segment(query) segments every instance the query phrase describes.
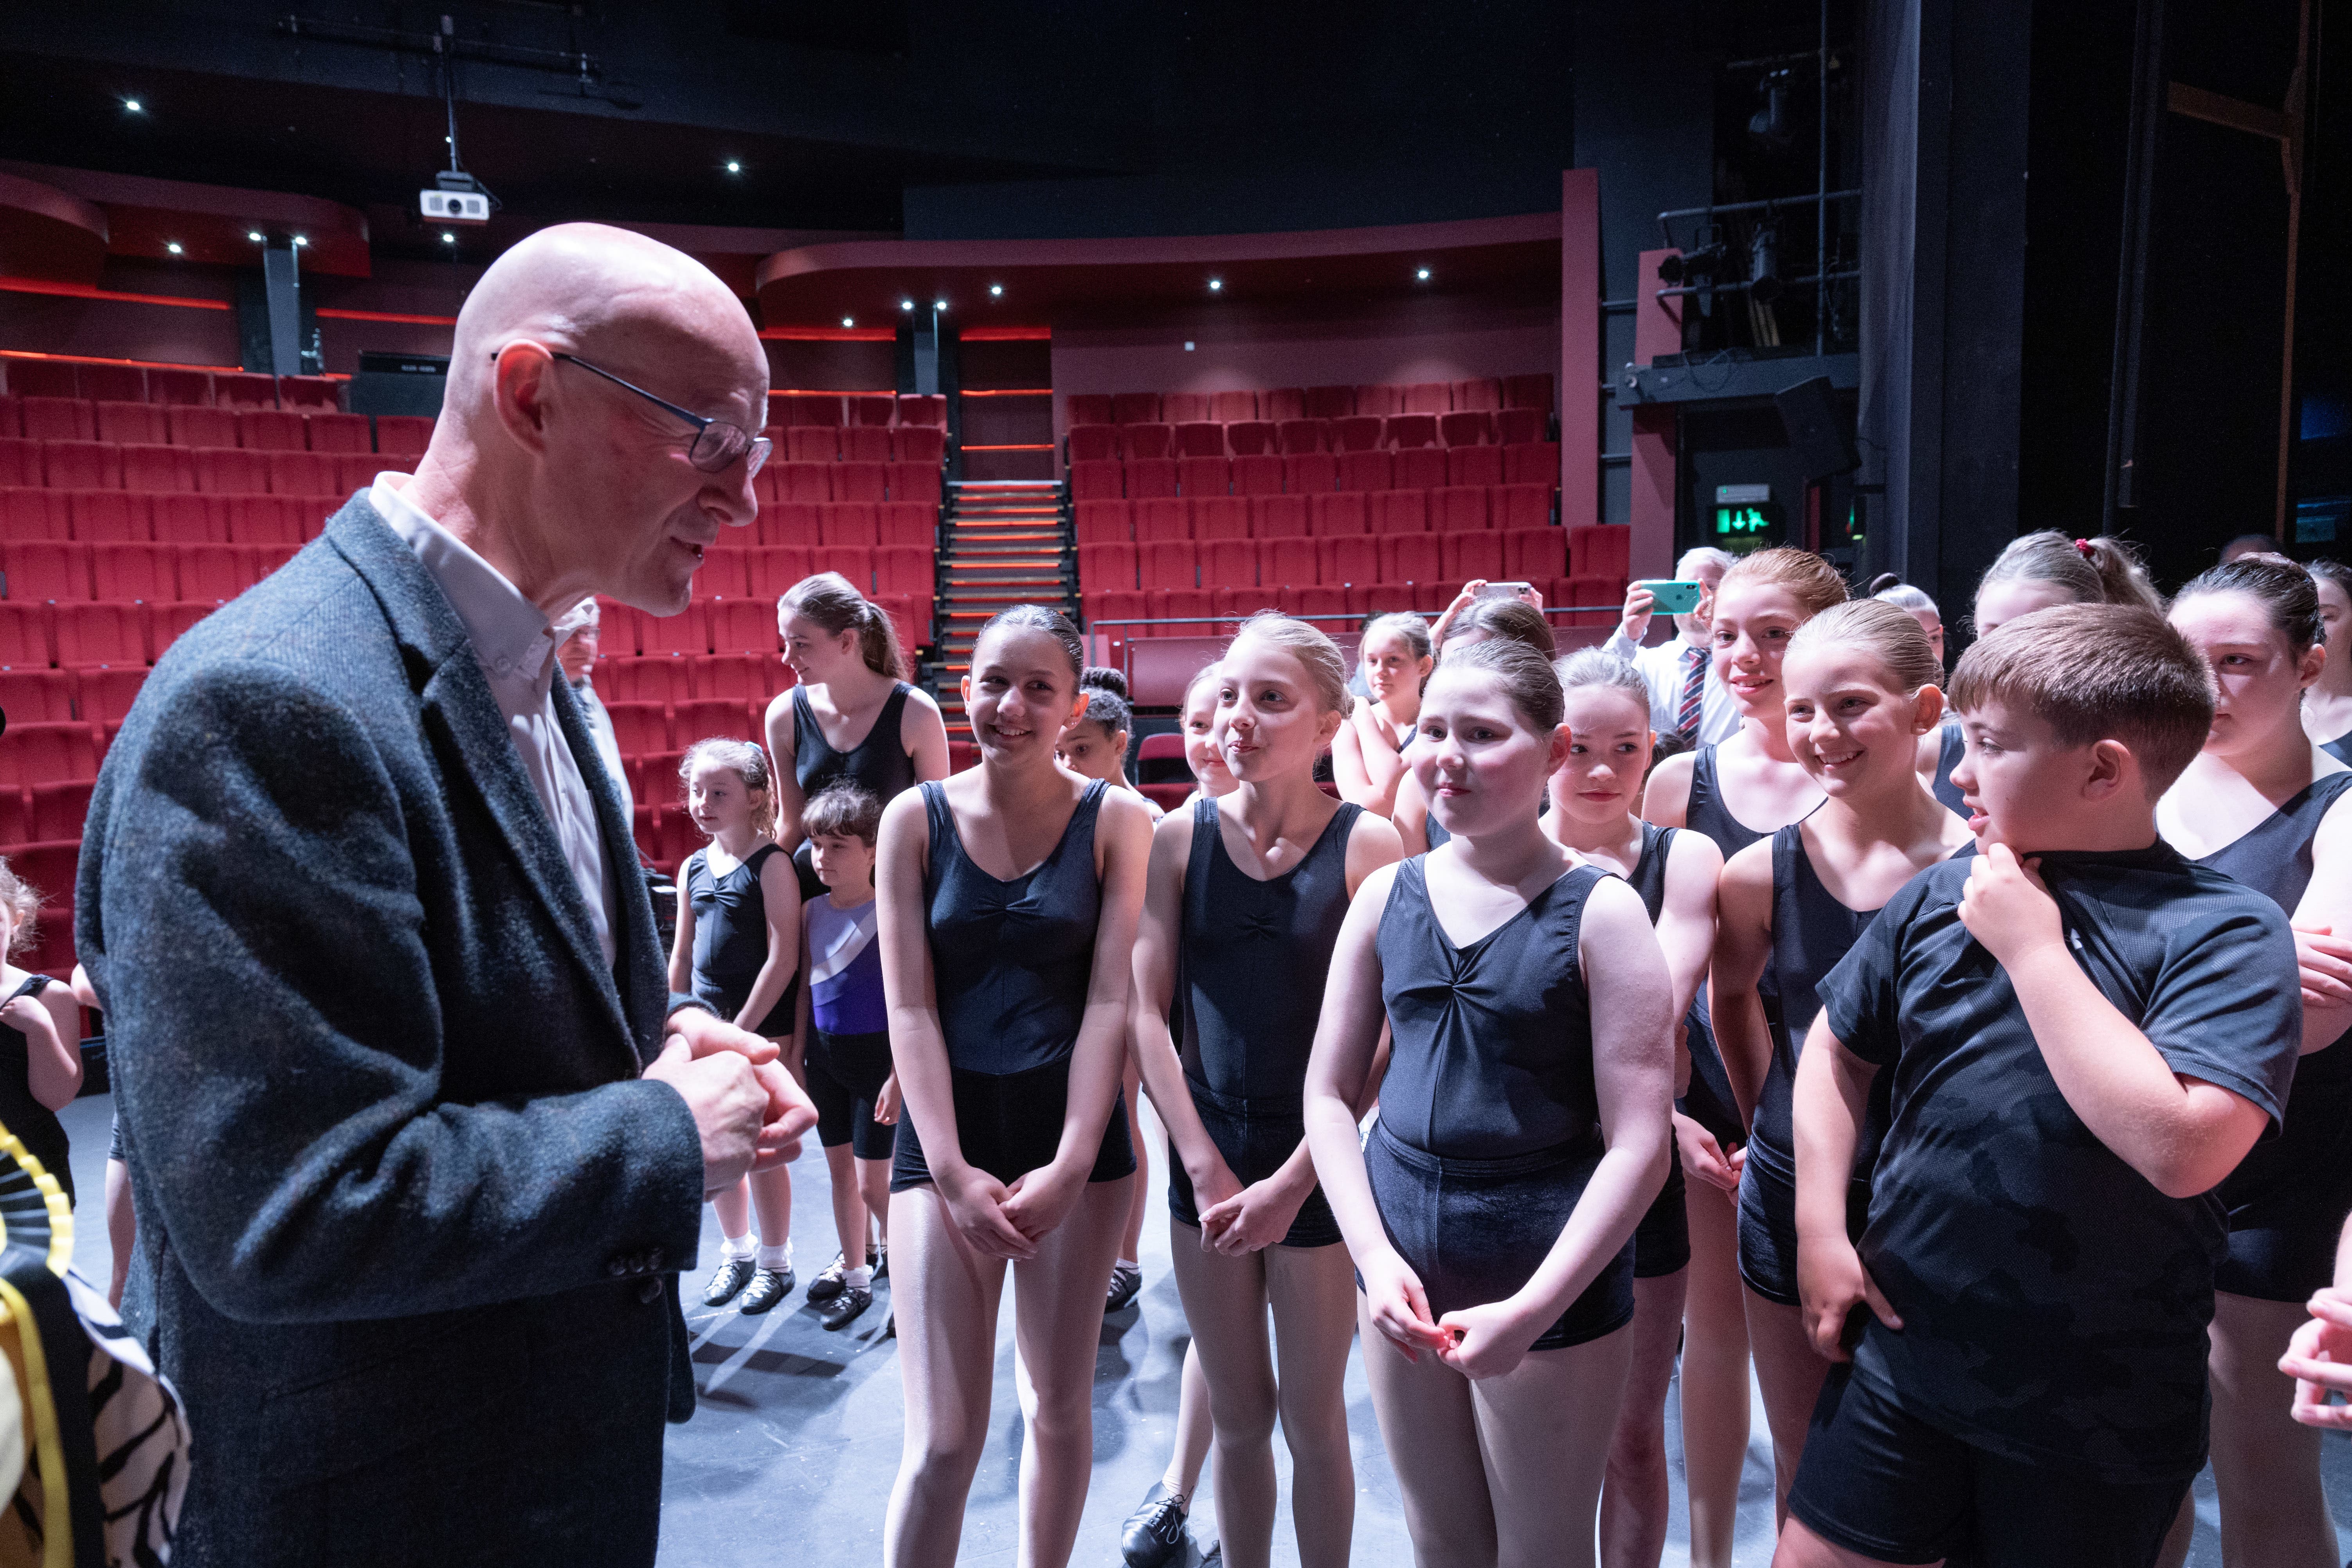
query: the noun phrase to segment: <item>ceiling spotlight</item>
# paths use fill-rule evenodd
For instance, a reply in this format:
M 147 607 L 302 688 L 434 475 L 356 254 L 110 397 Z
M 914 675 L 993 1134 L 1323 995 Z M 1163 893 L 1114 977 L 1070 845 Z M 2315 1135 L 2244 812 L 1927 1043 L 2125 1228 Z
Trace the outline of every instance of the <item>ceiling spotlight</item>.
M 141 100 L 133 98 L 122 100 L 122 107 L 126 111 L 135 114 L 143 112 L 143 105 Z
M 725 166 L 725 171 L 730 174 L 740 174 L 741 171 L 741 165 L 739 161 L 730 160 Z
M 1218 278 L 1211 278 L 1207 283 L 1208 289 L 1213 292 L 1222 290 L 1223 285 L 1222 279 Z
M 845 316 L 842 318 L 841 324 L 845 329 L 853 328 L 855 324 L 853 317 Z
M 1003 287 L 1000 284 L 992 284 L 989 289 L 990 295 L 994 298 L 1001 298 L 1003 293 Z
M 178 241 L 167 241 L 165 247 L 169 255 L 178 256 L 184 254 L 184 246 Z
M 915 301 L 910 298 L 901 300 L 901 311 L 912 311 L 915 308 Z
M 453 231 L 443 231 L 440 237 L 442 242 L 446 245 L 456 245 L 457 237 Z
M 249 242 L 262 243 L 266 240 L 264 235 L 258 230 L 248 231 L 247 237 Z
M 1432 273 L 1430 268 L 1424 267 L 1417 269 L 1415 275 L 1417 280 L 1424 282 L 1431 280 Z
M 949 308 L 948 302 L 942 300 L 934 300 L 933 308 L 934 311 L 946 311 Z
M 307 246 L 307 237 L 297 235 L 292 237 L 292 245 L 296 247 L 302 247 Z

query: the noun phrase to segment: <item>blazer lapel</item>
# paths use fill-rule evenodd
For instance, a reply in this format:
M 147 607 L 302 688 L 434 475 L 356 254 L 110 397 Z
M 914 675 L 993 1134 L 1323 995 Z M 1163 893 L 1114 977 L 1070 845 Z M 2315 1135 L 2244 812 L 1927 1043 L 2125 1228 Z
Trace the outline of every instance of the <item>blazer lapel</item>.
M 327 537 L 376 592 L 411 664 L 426 732 L 443 757 L 443 774 L 453 789 L 467 784 L 477 791 L 589 987 L 598 995 L 626 1056 L 630 1077 L 642 1068 L 638 1033 L 625 1011 L 613 971 L 604 963 L 583 900 L 546 812 L 516 751 L 506 722 L 456 611 L 415 554 L 370 506 L 362 491 L 330 521 Z M 610 852 L 609 784 L 598 791 L 598 819 Z

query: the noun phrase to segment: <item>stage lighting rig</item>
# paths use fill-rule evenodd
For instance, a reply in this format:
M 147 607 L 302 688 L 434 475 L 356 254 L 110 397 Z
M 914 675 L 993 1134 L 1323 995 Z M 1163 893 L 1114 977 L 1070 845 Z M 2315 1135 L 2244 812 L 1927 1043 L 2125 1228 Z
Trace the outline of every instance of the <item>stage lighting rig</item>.
M 433 42 L 441 60 L 446 114 L 449 168 L 436 174 L 435 187 L 419 192 L 421 215 L 430 222 L 471 226 L 484 226 L 499 205 L 494 195 L 473 175 L 465 172 L 460 162 L 455 110 L 454 53 L 445 46 L 444 38 L 455 38 L 451 19 L 445 16 Z
M 1729 259 L 1727 248 L 1724 243 L 1717 241 L 1687 252 L 1664 257 L 1659 262 L 1657 271 L 1660 279 L 1670 285 L 1680 285 L 1701 279 L 1714 279 Z

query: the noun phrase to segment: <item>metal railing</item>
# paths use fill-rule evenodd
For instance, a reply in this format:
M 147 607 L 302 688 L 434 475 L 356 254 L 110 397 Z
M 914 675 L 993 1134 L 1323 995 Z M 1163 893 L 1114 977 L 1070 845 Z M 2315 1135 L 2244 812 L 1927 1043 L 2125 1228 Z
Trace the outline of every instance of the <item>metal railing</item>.
M 1228 635 L 1252 612 L 1206 616 L 1117 617 L 1108 616 L 1089 617 L 1085 628 L 1089 634 L 1099 631 L 1110 636 L 1112 628 L 1192 626 L 1214 628 L 1201 635 Z M 1594 605 L 1546 605 L 1541 613 L 1555 628 L 1588 631 L 1613 628 L 1625 608 L 1622 601 Z M 1340 623 L 1344 630 L 1362 622 L 1365 616 L 1354 613 L 1307 614 L 1282 612 L 1292 618 L 1311 623 Z M 1131 679 L 1133 674 L 1133 646 L 1139 641 L 1150 641 L 1150 636 L 1139 637 L 1130 631 L 1117 637 L 1118 668 Z M 1557 617 L 1595 614 L 1613 617 L 1609 623 L 1570 626 Z M 1444 612 L 1443 608 L 1373 612 L 1417 614 L 1433 622 Z

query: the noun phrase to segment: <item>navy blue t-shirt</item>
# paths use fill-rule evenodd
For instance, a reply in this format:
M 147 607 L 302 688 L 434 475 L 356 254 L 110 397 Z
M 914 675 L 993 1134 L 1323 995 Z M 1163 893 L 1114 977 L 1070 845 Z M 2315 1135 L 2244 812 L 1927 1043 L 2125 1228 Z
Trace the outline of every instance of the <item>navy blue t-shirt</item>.
M 1832 1033 L 1852 1053 L 1894 1074 L 1890 1125 L 1878 1159 L 1860 1257 L 1906 1326 L 1896 1333 L 1872 1320 L 1854 1352 L 1855 1375 L 1929 1425 L 2010 1459 L 2074 1468 L 2118 1483 L 2181 1479 L 2200 1468 L 2206 1447 L 2206 1357 L 2215 1264 L 2225 1255 L 2226 1219 L 2214 1195 L 2168 1199 L 2093 1135 L 2055 1086 L 2007 974 L 1959 921 L 1957 907 L 1973 859 L 1934 866 L 1906 885 L 1818 989 Z M 2078 963 L 2179 1073 L 2220 1085 L 2279 1118 L 2295 1068 L 2302 1022 L 2295 954 L 2286 919 L 2274 902 L 2157 844 L 2142 851 L 2046 853 L 2040 859 Z

